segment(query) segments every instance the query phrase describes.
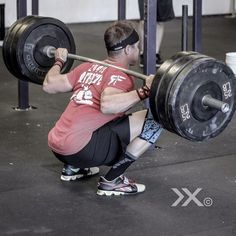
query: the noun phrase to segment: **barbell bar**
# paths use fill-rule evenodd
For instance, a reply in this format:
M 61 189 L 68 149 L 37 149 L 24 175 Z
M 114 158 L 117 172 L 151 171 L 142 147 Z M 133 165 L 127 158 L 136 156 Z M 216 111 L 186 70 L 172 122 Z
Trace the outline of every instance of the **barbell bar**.
M 87 62 L 96 63 L 105 66 L 114 68 L 119 70 L 125 73 L 133 76 L 136 78 L 137 78 L 141 79 L 145 81 L 146 80 L 148 76 L 134 71 L 130 70 L 117 66 L 107 63 L 103 61 L 98 60 L 83 56 L 79 55 L 71 54 L 73 53 L 68 53 L 68 58 L 70 59 L 82 61 Z M 54 58 L 56 48 L 51 46 L 45 46 L 42 50 L 44 54 L 50 58 Z
M 205 106 L 217 109 L 222 112 L 224 113 L 228 112 L 230 108 L 229 109 L 229 104 L 223 102 L 217 99 L 213 98 L 209 95 L 205 95 L 202 99 L 202 105 Z
M 145 81 L 148 77 L 148 76 L 141 73 L 136 72 L 132 70 L 127 69 L 110 64 L 103 61 L 98 60 L 83 56 L 74 54 L 68 53 L 68 58 L 70 59 L 99 64 L 105 66 L 114 68 L 119 70 L 125 73 L 133 76 L 136 78 L 137 78 L 141 79 Z M 228 104 L 217 99 L 213 98 L 209 95 L 205 95 L 202 99 L 202 106 L 206 106 L 209 107 L 214 108 L 224 113 L 228 112 L 229 110 L 229 104 Z M 56 49 L 55 47 L 51 46 L 47 45 L 49 46 L 45 46 L 42 50 L 43 54 L 50 58 L 54 58 Z
M 233 116 L 235 109 L 235 98 L 236 84 L 234 75 L 232 71 L 226 64 L 211 57 L 195 52 L 187 52 L 177 53 L 163 63 L 156 73 L 151 87 L 149 103 L 151 111 L 155 120 L 161 124 L 164 128 L 184 138 L 193 141 L 203 141 L 217 136 L 227 127 Z M 54 56 L 56 48 L 67 48 L 69 53 L 68 58 L 63 67 L 61 73 L 67 73 L 71 68 L 74 60 L 86 61 L 99 64 L 110 67 L 113 67 L 135 77 L 145 80 L 147 76 L 140 73 L 122 68 L 100 61 L 79 55 L 75 55 L 75 43 L 72 34 L 65 24 L 57 19 L 49 17 L 28 16 L 15 22 L 9 29 L 5 37 L 2 48 L 4 61 L 9 71 L 18 78 L 31 82 L 42 85 L 46 74 L 55 62 Z

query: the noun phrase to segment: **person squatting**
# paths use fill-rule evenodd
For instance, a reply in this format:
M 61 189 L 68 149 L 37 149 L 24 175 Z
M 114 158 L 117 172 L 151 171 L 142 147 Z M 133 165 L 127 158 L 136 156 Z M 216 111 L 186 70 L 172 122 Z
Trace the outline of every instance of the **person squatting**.
M 89 62 L 83 63 L 76 67 L 68 73 L 62 75 L 60 71 L 67 59 L 68 51 L 64 48 L 57 48 L 55 55 L 55 63 L 50 69 L 45 77 L 43 85 L 43 90 L 48 93 L 53 94 L 63 92 L 72 92 L 73 94 L 65 110 L 48 135 L 48 145 L 54 154 L 64 165 L 61 176 L 61 180 L 68 181 L 77 179 L 88 176 L 94 175 L 99 173 L 99 166 L 110 166 L 109 170 L 104 176 L 100 176 L 98 183 L 97 195 L 125 195 L 139 193 L 145 191 L 145 185 L 137 183 L 124 175 L 125 170 L 140 157 L 150 146 L 156 142 L 162 131 L 161 127 L 153 118 L 151 113 L 148 108 L 131 114 L 126 113 L 129 109 L 139 102 L 149 97 L 150 89 L 154 76 L 150 75 L 145 82 L 144 86 L 135 90 L 134 82 L 134 78 L 117 69 Z M 137 63 L 139 56 L 139 36 L 131 22 L 127 21 L 118 21 L 108 27 L 104 34 L 104 40 L 108 55 L 104 62 L 121 67 L 127 68 Z

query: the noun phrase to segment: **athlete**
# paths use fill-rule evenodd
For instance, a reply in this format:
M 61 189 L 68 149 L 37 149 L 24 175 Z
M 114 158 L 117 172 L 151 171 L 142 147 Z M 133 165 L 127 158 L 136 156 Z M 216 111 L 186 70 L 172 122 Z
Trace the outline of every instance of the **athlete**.
M 134 82 L 134 78 L 117 69 L 99 64 L 87 62 L 76 67 L 68 73 L 61 75 L 61 70 L 67 59 L 68 51 L 64 48 L 57 48 L 55 55 L 55 63 L 46 75 L 43 85 L 43 90 L 48 93 L 52 94 L 72 91 L 72 95 L 67 107 L 48 135 L 48 144 L 56 157 L 65 164 L 62 172 L 61 179 L 66 181 L 78 179 L 78 178 L 97 174 L 99 170 L 98 166 L 110 166 L 109 171 L 105 175 L 100 177 L 98 184 L 97 194 L 102 195 L 126 195 L 140 193 L 145 190 L 145 185 L 137 183 L 124 175 L 125 170 L 144 153 L 150 146 L 156 142 L 162 130 L 160 126 L 153 118 L 151 112 L 147 109 L 128 114 L 128 110 L 139 102 L 149 97 L 150 89 L 154 76 L 150 74 L 145 83 L 141 88 L 135 89 Z M 127 68 L 137 63 L 139 56 L 139 36 L 132 24 L 127 21 L 117 21 L 106 30 L 104 36 L 104 40 L 108 55 L 104 62 L 121 67 Z

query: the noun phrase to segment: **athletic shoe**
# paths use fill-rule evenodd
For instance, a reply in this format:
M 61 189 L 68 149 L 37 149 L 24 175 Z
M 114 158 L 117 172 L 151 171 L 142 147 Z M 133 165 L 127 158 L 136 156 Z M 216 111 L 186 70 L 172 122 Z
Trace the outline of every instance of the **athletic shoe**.
M 100 195 L 104 195 L 109 196 L 113 195 L 117 196 L 122 195 L 128 195 L 140 193 L 145 191 L 145 185 L 136 183 L 123 175 L 122 175 L 111 181 L 106 180 L 105 178 L 101 176 L 98 183 L 98 189 L 97 194 Z
M 61 176 L 61 180 L 66 181 L 71 181 L 82 178 L 87 177 L 98 174 L 99 172 L 99 168 L 97 167 L 86 168 L 82 169 L 78 168 L 74 168 L 73 166 L 65 164 L 63 169 L 62 172 Z

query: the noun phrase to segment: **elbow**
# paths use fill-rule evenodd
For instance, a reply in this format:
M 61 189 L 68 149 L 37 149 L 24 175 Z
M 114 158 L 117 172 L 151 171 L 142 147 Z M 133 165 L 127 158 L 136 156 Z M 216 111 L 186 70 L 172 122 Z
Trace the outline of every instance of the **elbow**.
M 101 100 L 100 107 L 100 111 L 104 114 L 113 114 L 114 112 L 113 110 L 112 112 L 112 108 L 114 105 L 114 103 L 112 107 L 112 105 L 109 101 L 109 100 L 102 98 Z
M 51 82 L 50 84 L 49 80 L 48 76 L 47 76 L 44 81 L 43 84 L 42 88 L 44 92 L 48 93 L 49 94 L 55 94 L 55 92 L 52 86 L 51 87 Z
M 54 93 L 50 90 L 50 86 L 49 85 L 44 83 L 42 88 L 44 92 L 51 94 Z
M 49 87 L 51 86 L 44 86 L 43 84 L 43 91 L 49 94 L 56 94 L 57 92 L 52 88 Z
M 47 84 L 44 80 L 42 88 L 44 92 L 48 93 L 48 82 Z
M 110 110 L 107 104 L 105 103 L 101 103 L 100 107 L 100 111 L 104 114 L 110 114 Z

